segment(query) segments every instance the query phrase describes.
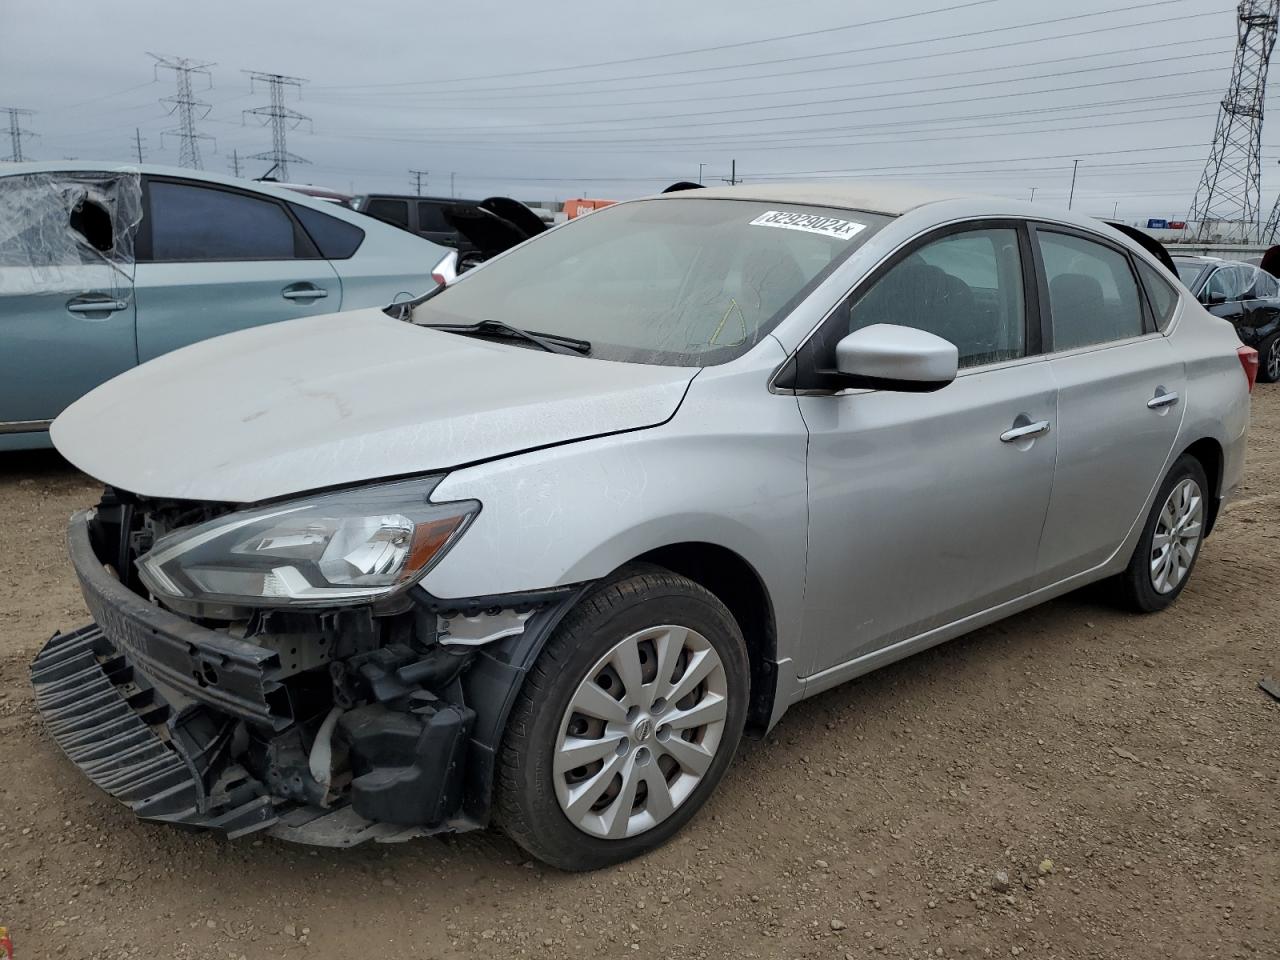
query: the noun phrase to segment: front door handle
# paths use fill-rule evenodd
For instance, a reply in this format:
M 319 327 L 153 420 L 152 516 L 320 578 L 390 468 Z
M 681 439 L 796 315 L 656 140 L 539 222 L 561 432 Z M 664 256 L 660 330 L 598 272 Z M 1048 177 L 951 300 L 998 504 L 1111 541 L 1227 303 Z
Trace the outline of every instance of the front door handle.
M 107 314 L 125 310 L 128 306 L 127 302 L 116 299 L 104 299 L 102 300 L 71 300 L 66 305 L 66 309 L 70 312 L 80 315 Z
M 1149 409 L 1159 409 L 1170 406 L 1177 403 L 1179 399 L 1179 395 L 1175 392 L 1169 392 L 1159 389 L 1155 395 L 1146 404 Z
M 288 287 L 283 290 L 281 294 L 283 298 L 291 300 L 312 300 L 325 298 L 329 295 L 326 289 L 310 285 L 305 286 Z
M 1047 420 L 1041 420 L 1012 427 L 1000 435 L 1000 441 L 1007 443 L 1011 443 L 1040 436 L 1049 432 L 1051 423 Z

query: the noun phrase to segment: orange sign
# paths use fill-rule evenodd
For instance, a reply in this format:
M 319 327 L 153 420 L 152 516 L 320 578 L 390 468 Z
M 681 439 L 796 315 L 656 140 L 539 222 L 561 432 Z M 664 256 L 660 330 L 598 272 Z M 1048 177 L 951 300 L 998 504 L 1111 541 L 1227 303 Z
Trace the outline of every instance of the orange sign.
M 604 199 L 571 199 L 564 202 L 564 210 L 568 219 L 587 214 L 614 204 L 616 201 Z

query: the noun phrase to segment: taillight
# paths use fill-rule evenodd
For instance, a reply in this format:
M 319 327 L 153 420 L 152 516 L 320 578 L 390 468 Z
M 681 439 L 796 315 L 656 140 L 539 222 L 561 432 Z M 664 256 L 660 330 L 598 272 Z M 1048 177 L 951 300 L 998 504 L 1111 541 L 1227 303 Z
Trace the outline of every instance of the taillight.
M 1256 349 L 1246 346 L 1242 346 L 1236 351 L 1247 380 L 1249 392 L 1251 392 L 1255 384 L 1259 368 L 1259 356 Z

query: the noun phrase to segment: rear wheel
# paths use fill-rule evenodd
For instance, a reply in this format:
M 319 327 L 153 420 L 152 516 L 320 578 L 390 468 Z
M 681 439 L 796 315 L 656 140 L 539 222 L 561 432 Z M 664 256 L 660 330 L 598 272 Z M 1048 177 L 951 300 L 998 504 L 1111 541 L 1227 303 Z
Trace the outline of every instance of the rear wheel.
M 1122 598 L 1127 605 L 1141 612 L 1156 612 L 1170 606 L 1187 584 L 1202 544 L 1208 516 L 1208 484 L 1203 467 L 1197 458 L 1184 454 L 1172 467 L 1161 486 L 1128 567 L 1118 580 Z
M 1257 379 L 1262 382 L 1272 383 L 1280 380 L 1280 331 L 1263 340 L 1258 346 L 1259 360 L 1259 368 Z
M 749 676 L 745 645 L 736 620 L 716 597 L 690 580 L 652 566 L 636 567 L 594 589 L 567 615 L 530 672 L 513 711 L 502 747 L 496 807 L 501 826 L 516 842 L 538 858 L 567 871 L 593 869 L 634 857 L 662 844 L 691 819 L 722 777 L 738 744 L 745 721 Z

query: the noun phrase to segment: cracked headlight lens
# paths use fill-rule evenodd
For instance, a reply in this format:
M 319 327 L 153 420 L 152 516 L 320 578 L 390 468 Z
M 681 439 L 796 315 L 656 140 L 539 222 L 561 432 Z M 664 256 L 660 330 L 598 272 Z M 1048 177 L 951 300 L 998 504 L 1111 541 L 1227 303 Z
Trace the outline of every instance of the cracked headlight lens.
M 442 478 L 433 477 L 325 494 L 257 509 L 236 512 L 164 535 L 137 563 L 140 576 L 153 595 L 180 600 L 260 606 L 321 606 L 378 600 L 419 580 L 446 552 L 481 508 L 476 500 L 434 504 L 428 498 Z

